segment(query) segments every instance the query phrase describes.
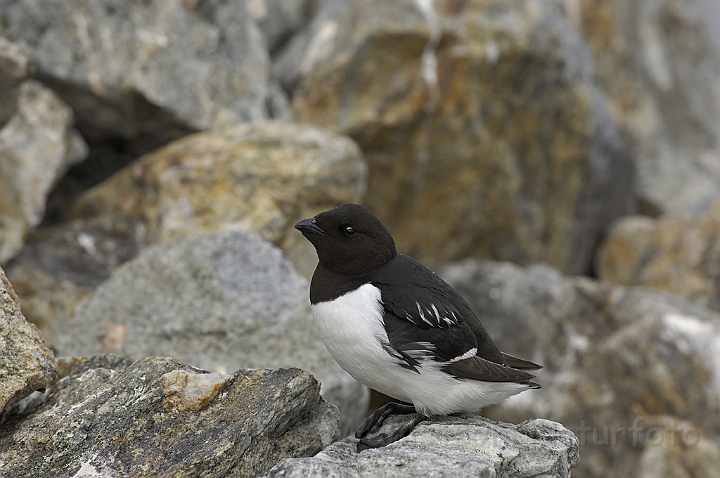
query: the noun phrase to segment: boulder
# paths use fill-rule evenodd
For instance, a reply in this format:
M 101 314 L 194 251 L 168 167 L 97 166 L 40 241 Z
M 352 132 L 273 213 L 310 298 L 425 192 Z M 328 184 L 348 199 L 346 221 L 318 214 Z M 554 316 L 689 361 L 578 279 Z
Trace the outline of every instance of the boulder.
M 650 214 L 669 213 L 696 216 L 704 212 L 720 194 L 720 59 L 718 50 L 714 49 L 709 34 L 717 34 L 717 5 L 703 0 L 642 0 L 631 2 L 620 0 L 582 0 L 578 2 L 564 2 L 570 8 L 569 15 L 591 48 L 598 79 L 610 98 L 613 115 L 624 134 L 637 164 L 637 188 L 640 211 Z M 709 32 L 704 16 L 713 15 L 714 24 Z
M 49 0 L 24 0 L 10 3 L 3 10 L 3 31 L 11 39 L 24 41 L 31 47 L 42 78 L 75 110 L 79 128 L 93 145 L 109 141 L 125 141 L 125 147 L 140 155 L 187 133 L 242 121 L 262 121 L 274 117 L 289 119 L 290 115 L 284 95 L 269 81 L 270 61 L 265 41 L 248 10 L 253 2 L 217 1 L 212 2 L 161 0 L 149 2 L 125 2 L 116 0 L 60 2 Z
M 19 86 L 31 75 L 33 67 L 30 52 L 26 45 L 11 42 L 3 36 L 0 36 L 0 127 L 4 126 L 7 122 L 16 112 L 18 104 L 19 90 Z
M 141 476 L 149 473 L 164 476 L 254 476 L 265 473 L 276 463 L 287 457 L 312 456 L 339 437 L 338 411 L 319 397 L 319 383 L 309 373 L 298 369 L 264 370 L 241 370 L 229 375 L 204 371 L 184 364 L 172 358 L 148 357 L 136 361 L 115 357 L 101 356 L 88 359 L 64 359 L 62 376 L 46 393 L 27 408 L 7 413 L 2 417 L 5 422 L 0 429 L 0 461 L 3 465 L 3 476 L 9 478 L 29 476 L 60 477 L 79 476 Z
M 600 279 L 606 282 L 622 285 L 638 285 L 679 295 L 688 300 L 701 303 L 720 311 L 720 216 L 720 215 L 720 200 L 697 220 L 669 214 L 656 219 L 645 216 L 629 216 L 616 221 L 610 229 L 598 253 L 596 270 Z
M 300 478 L 310 476 L 363 477 L 393 477 L 442 476 L 465 477 L 548 477 L 565 478 L 570 476 L 570 469 L 578 463 L 578 438 L 560 424 L 540 419 L 528 421 L 517 425 L 495 422 L 479 416 L 457 416 L 431 419 L 422 423 L 407 437 L 386 447 L 356 453 L 356 439 L 348 438 L 332 445 L 310 458 L 288 458 L 270 470 L 268 477 Z M 381 430 L 390 434 L 404 418 L 391 417 Z
M 410 0 L 358 2 L 323 2 L 315 20 L 280 52 L 275 68 L 284 85 L 293 88 L 291 102 L 295 117 L 348 135 L 359 143 L 369 167 L 368 191 L 364 201 L 392 231 L 400 249 L 430 266 L 467 256 L 502 259 L 522 263 L 545 261 L 568 273 L 587 271 L 604 229 L 611 220 L 634 210 L 634 165 L 613 122 L 606 97 L 596 84 L 590 50 L 554 2 L 419 2 Z
M 365 191 L 367 171 L 361 153 L 356 144 L 347 138 L 315 126 L 276 122 L 268 122 L 261 125 L 243 124 L 219 131 L 195 134 L 176 141 L 142 158 L 83 195 L 76 208 L 76 217 L 112 216 L 137 220 L 145 227 L 148 243 L 165 242 L 187 236 L 239 227 L 250 228 L 260 233 L 263 238 L 280 247 L 302 273 L 309 278 L 317 262 L 313 247 L 292 228 L 297 221 L 342 203 L 360 201 Z
M 84 159 L 87 153 L 84 141 L 73 128 L 74 118 L 72 110 L 49 89 L 29 77 L 32 69 L 29 52 L 23 47 L 0 36 L 0 264 L 4 264 L 20 250 L 26 237 L 42 221 L 48 195 L 70 166 Z
M 565 276 L 544 264 L 525 268 L 507 263 L 481 263 L 475 260 L 465 260 L 448 266 L 438 271 L 468 302 L 502 350 L 534 361 L 545 366 L 536 375 L 543 389 L 531 397 L 518 395 L 487 411 L 490 418 L 514 421 L 540 417 L 561 422 L 579 437 L 582 460 L 572 475 L 583 477 L 628 476 L 710 476 L 696 473 L 700 463 L 715 471 L 720 465 L 720 328 L 720 314 L 670 295 L 644 289 L 609 285 L 587 278 Z M 665 475 L 656 475 L 654 470 L 666 469 Z
M 120 264 L 135 257 L 141 249 L 151 244 L 189 235 L 238 227 L 250 227 L 282 248 L 303 275 L 310 277 L 317 261 L 313 247 L 292 228 L 296 221 L 345 202 L 358 202 L 364 193 L 367 173 L 359 149 L 352 141 L 314 126 L 271 122 L 264 125 L 240 125 L 220 133 L 202 133 L 175 142 L 147 156 L 85 194 L 76 211 L 76 218 L 38 232 L 28 238 L 29 242 L 7 266 L 7 275 L 14 283 L 28 319 L 39 326 L 49 340 L 72 318 L 78 305 Z
M 316 1 L 312 0 L 259 0 L 250 3 L 249 10 L 258 26 L 265 36 L 268 49 L 271 54 L 281 47 L 304 25 L 308 15 Z
M 48 383 L 55 378 L 57 371 L 53 354 L 46 346 L 42 336 L 37 328 L 23 317 L 17 297 L 3 270 L 0 267 L 0 412 L 8 406 L 24 398 L 37 390 L 45 389 Z
M 335 363 L 316 334 L 309 306 L 309 284 L 296 273 L 280 251 L 251 231 L 228 231 L 191 237 L 146 249 L 136 258 L 120 267 L 98 287 L 87 302 L 80 307 L 74 319 L 60 331 L 54 343 L 59 356 L 79 356 L 100 353 L 116 353 L 136 358 L 153 355 L 171 356 L 204 369 L 226 373 L 239 368 L 277 368 L 285 366 L 300 367 L 314 374 L 322 384 L 322 396 L 339 407 L 345 432 L 351 432 L 363 418 L 368 406 L 369 394 L 367 388 L 354 380 Z
M 96 287 L 110 276 L 111 272 L 121 264 L 134 258 L 146 244 L 144 227 L 141 223 L 129 219 L 113 217 L 97 217 L 86 220 L 75 220 L 56 227 L 44 228 L 30 238 L 29 242 L 6 267 L 7 276 L 13 284 L 22 305 L 25 317 L 41 329 L 46 340 L 51 341 L 75 314 L 78 307 L 87 300 Z

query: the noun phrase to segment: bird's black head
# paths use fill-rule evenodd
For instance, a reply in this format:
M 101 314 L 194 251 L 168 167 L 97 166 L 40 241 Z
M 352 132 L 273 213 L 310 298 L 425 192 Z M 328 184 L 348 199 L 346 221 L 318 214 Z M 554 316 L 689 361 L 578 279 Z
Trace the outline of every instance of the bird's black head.
M 372 272 L 393 259 L 397 254 L 393 238 L 381 222 L 365 207 L 355 204 L 345 204 L 321 213 L 312 218 L 305 219 L 294 225 L 315 247 L 321 266 L 329 271 L 344 275 L 357 276 Z

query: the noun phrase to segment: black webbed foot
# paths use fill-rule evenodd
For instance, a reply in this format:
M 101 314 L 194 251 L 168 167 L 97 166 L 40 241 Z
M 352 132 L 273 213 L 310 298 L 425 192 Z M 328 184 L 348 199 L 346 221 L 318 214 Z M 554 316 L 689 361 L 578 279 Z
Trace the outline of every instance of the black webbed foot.
M 355 437 L 359 439 L 364 437 L 369 433 L 373 433 L 379 429 L 386 418 L 392 413 L 405 414 L 416 413 L 416 408 L 412 405 L 395 402 L 390 402 L 376 410 L 370 415 L 356 432 Z
M 380 448 L 399 440 L 409 435 L 418 424 L 427 419 L 427 417 L 419 414 L 410 422 L 400 427 L 391 436 L 383 433 L 371 438 L 361 438 L 357 444 L 357 449 L 358 453 L 370 448 Z

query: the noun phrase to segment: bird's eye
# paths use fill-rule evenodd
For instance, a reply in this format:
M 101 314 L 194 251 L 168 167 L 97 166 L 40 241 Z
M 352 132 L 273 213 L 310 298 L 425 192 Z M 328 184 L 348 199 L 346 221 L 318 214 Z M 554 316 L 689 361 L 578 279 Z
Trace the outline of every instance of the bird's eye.
M 351 236 L 355 234 L 355 231 L 353 227 L 349 226 L 348 225 L 345 230 L 346 235 Z

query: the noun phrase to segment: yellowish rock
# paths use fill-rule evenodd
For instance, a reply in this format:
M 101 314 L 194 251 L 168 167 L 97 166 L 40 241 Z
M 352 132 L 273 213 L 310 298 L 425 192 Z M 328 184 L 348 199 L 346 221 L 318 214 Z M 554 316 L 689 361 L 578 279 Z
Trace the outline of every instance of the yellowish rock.
M 423 11 L 417 2 L 406 0 L 395 2 L 352 2 L 352 6 L 324 21 L 313 38 L 300 68 L 298 84 L 292 95 L 293 112 L 299 120 L 315 123 L 353 137 L 363 149 L 370 173 L 365 204 L 377 214 L 394 234 L 400 250 L 431 266 L 467 256 L 508 260 L 520 263 L 544 261 L 566 272 L 579 273 L 588 268 L 596 244 L 609 220 L 633 210 L 633 166 L 624 149 L 623 142 L 613 124 L 605 98 L 594 85 L 590 54 L 561 12 L 546 2 L 429 2 L 430 11 Z
M 345 202 L 358 202 L 365 193 L 367 171 L 359 147 L 349 139 L 315 126 L 274 122 L 262 124 L 242 124 L 220 131 L 194 134 L 176 141 L 144 157 L 86 193 L 79 201 L 76 211 L 78 217 L 114 216 L 135 219 L 145 224 L 148 243 L 165 242 L 197 234 L 239 228 L 250 228 L 282 249 L 300 272 L 309 275 L 314 267 L 314 255 L 307 243 L 293 228 L 296 221 Z
M 643 216 L 631 216 L 617 221 L 611 228 L 606 239 L 599 252 L 597 263 L 598 276 L 604 281 L 624 285 L 639 285 L 676 294 L 688 299 L 706 304 L 720 310 L 720 200 L 703 216 L 696 220 L 670 215 L 655 219 Z
M 613 116 L 628 142 L 628 146 L 637 164 L 639 206 L 642 212 L 654 215 L 668 213 L 699 216 L 720 193 L 720 143 L 717 138 L 720 119 L 720 60 L 701 16 L 704 3 L 711 4 L 702 0 L 639 0 L 631 2 L 623 0 L 579 0 L 564 3 L 569 16 L 592 50 L 597 78 L 610 100 Z

